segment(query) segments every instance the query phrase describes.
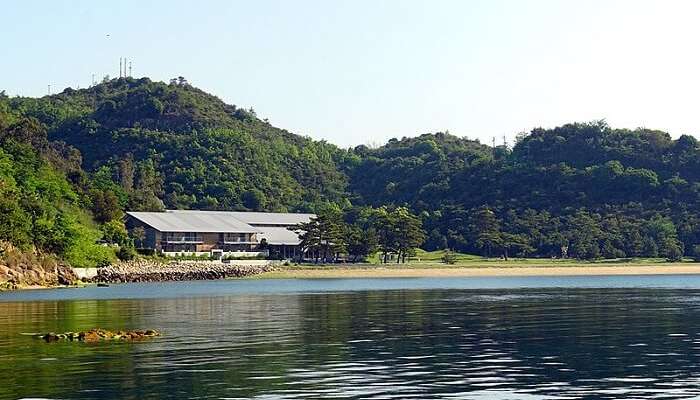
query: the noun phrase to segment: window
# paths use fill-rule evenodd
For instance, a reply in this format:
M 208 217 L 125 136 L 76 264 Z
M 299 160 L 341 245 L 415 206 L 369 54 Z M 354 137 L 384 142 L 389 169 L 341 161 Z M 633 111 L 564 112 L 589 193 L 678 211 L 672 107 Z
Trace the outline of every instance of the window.
M 247 242 L 248 240 L 247 234 L 243 233 L 225 233 L 224 236 L 224 242 L 227 243 L 234 243 Z
M 201 235 L 195 232 L 166 232 L 164 238 L 165 242 L 178 243 L 194 243 L 202 241 Z

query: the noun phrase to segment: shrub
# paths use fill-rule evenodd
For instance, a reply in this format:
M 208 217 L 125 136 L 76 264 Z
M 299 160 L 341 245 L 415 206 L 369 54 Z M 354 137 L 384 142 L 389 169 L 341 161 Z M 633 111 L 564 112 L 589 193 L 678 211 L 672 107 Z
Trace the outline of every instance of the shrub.
M 133 247 L 129 246 L 121 246 L 117 252 L 117 256 L 120 260 L 125 261 L 133 260 L 137 255 L 136 251 Z
M 96 244 L 96 241 L 99 236 L 99 232 L 80 225 L 75 226 L 76 236 L 73 242 L 63 256 L 70 266 L 84 268 L 102 266 L 111 264 L 115 259 L 115 255 L 113 249 L 109 247 Z
M 138 254 L 146 256 L 152 256 L 156 255 L 156 253 L 155 249 L 147 248 L 138 248 L 136 249 L 135 249 Z
M 665 240 L 662 244 L 663 254 L 666 259 L 670 262 L 677 262 L 682 261 L 683 255 L 683 250 L 680 243 L 676 240 L 670 239 L 670 238 Z
M 451 250 L 447 249 L 446 249 L 442 257 L 441 256 L 441 261 L 446 264 L 455 264 L 456 262 L 456 255 Z

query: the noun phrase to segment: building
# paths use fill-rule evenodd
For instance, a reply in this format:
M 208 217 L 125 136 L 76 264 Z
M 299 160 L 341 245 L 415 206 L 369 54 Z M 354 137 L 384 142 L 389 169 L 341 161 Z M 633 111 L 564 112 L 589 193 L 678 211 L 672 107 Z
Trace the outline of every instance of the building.
M 269 255 L 281 258 L 296 258 L 300 251 L 300 240 L 297 234 L 287 228 L 311 220 L 314 214 L 213 211 L 183 210 L 167 210 L 163 212 L 127 212 L 126 225 L 130 232 L 138 228 L 143 228 L 144 237 L 138 245 L 168 255 L 182 254 L 197 255 L 252 256 Z

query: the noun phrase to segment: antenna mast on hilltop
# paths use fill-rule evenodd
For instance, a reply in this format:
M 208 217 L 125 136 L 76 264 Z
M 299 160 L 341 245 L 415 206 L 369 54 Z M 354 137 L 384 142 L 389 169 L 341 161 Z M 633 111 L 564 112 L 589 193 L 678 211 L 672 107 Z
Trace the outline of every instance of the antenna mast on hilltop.
M 123 77 L 122 76 L 122 57 L 120 57 L 119 62 L 119 78 Z
M 132 63 L 133 62 L 129 61 L 129 72 L 128 76 L 131 77 L 132 75 Z

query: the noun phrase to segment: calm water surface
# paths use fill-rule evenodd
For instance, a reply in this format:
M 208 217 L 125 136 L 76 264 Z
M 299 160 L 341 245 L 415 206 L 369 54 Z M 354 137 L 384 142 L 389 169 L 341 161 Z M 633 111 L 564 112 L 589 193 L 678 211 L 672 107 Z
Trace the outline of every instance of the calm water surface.
M 700 397 L 700 276 L 641 276 L 637 277 L 574 277 L 229 281 L 115 285 L 105 288 L 49 290 L 0 294 L 0 399 L 30 398 L 75 399 L 411 399 L 516 399 L 643 398 L 675 399 Z M 138 343 L 44 343 L 22 333 L 89 329 L 94 326 L 110 329 L 154 328 L 164 332 L 162 337 Z

